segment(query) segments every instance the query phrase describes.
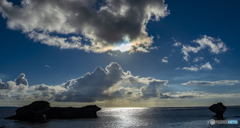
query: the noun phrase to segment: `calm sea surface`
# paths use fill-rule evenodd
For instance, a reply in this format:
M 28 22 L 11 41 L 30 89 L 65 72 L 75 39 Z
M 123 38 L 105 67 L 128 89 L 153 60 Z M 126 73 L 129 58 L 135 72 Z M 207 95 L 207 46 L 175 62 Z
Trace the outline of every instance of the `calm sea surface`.
M 106 127 L 107 128 L 113 128 L 118 127 L 122 128 L 131 127 L 143 127 L 162 128 L 160 127 L 167 128 L 177 128 L 181 127 L 194 128 L 210 127 L 215 128 L 223 128 L 236 127 L 240 128 L 240 124 L 235 125 L 226 124 L 218 125 L 214 125 L 212 126 L 208 124 L 208 121 L 215 118 L 211 117 L 215 114 L 209 111 L 207 107 L 192 107 L 170 108 L 104 108 L 98 112 L 98 118 L 94 119 L 84 119 L 62 120 L 52 120 L 48 122 L 44 123 L 30 123 L 18 121 L 10 120 L 6 120 L 2 118 L 16 114 L 15 113 L 16 108 L 4 107 L 0 107 L 0 128 L 4 127 L 5 128 L 81 128 L 93 128 L 97 127 L 102 128 Z M 240 117 L 233 117 L 236 116 L 240 116 L 240 107 L 229 107 L 224 114 L 226 120 L 236 120 L 240 123 Z

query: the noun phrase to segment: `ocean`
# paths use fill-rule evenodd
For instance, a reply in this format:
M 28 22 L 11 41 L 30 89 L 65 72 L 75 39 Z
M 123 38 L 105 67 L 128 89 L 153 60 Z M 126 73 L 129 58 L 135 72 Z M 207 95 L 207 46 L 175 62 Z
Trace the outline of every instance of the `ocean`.
M 208 109 L 208 107 L 172 107 L 140 108 L 102 108 L 102 111 L 97 112 L 98 118 L 90 119 L 82 119 L 60 120 L 51 120 L 47 122 L 43 123 L 31 123 L 19 121 L 12 120 L 8 120 L 2 119 L 15 114 L 15 110 L 18 108 L 10 107 L 0 107 L 0 128 L 121 128 L 136 127 L 163 128 L 179 128 L 183 127 L 190 128 L 202 128 L 206 127 L 213 128 L 231 128 L 233 127 L 240 128 L 240 124 L 219 124 L 210 125 L 208 121 L 215 118 L 213 117 L 215 114 Z M 228 107 L 224 114 L 225 120 L 236 120 L 240 123 L 240 117 L 234 117 L 236 116 L 240 116 L 240 107 Z

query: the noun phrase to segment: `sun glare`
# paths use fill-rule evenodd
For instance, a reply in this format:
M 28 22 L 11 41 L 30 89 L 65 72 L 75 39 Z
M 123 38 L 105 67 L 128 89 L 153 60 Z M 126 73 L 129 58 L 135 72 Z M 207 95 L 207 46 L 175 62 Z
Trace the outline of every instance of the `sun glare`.
M 113 48 L 113 50 L 118 50 L 122 52 L 130 51 L 131 48 L 133 44 L 129 43 L 127 44 L 122 44 Z

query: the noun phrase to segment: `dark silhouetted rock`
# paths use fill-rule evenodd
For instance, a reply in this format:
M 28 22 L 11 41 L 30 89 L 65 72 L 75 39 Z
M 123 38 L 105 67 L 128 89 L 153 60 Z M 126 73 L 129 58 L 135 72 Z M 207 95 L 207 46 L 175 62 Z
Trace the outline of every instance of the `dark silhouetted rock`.
M 49 103 L 46 101 L 35 101 L 29 105 L 21 107 L 16 110 L 16 115 L 10 117 L 4 118 L 7 119 L 14 119 L 18 120 L 34 122 L 37 121 L 43 121 L 47 119 L 67 119 L 86 118 L 96 118 L 97 116 L 96 112 L 102 109 L 100 108 L 95 105 L 90 105 L 80 108 L 66 107 L 68 108 L 56 107 L 50 107 L 50 103 Z
M 50 110 L 50 103 L 46 101 L 36 101 L 30 104 L 31 105 L 24 106 L 20 108 L 19 107 L 16 111 L 16 115 L 10 117 L 4 118 L 7 119 L 13 119 L 25 121 L 31 121 L 31 122 L 44 120 L 44 114 Z
M 227 108 L 220 102 L 219 103 L 211 105 L 209 108 L 209 110 L 215 113 L 217 114 L 213 117 L 217 117 L 222 118 L 223 116 L 223 114 Z
M 100 108 L 95 105 L 89 105 L 81 108 L 66 107 L 68 108 L 55 107 L 51 107 L 50 109 L 51 110 L 46 113 L 47 119 L 67 119 L 84 118 L 95 118 L 97 117 L 96 112 L 102 109 Z

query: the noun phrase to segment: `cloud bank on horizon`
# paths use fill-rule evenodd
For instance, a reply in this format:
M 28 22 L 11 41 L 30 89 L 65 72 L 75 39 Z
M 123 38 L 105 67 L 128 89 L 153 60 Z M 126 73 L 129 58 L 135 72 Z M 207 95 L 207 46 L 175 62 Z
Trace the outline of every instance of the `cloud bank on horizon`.
M 93 102 L 98 101 L 111 100 L 119 98 L 124 98 L 132 100 L 140 99 L 142 98 L 147 99 L 155 97 L 161 98 L 162 94 L 158 89 L 167 85 L 168 80 L 163 80 L 155 79 L 151 77 L 144 77 L 140 78 L 137 76 L 133 76 L 130 71 L 124 72 L 120 65 L 114 62 L 113 62 L 106 66 L 105 70 L 98 66 L 92 73 L 87 73 L 83 76 L 76 79 L 72 79 L 60 85 L 52 86 L 46 85 L 44 84 L 29 86 L 26 78 L 24 73 L 20 74 L 18 78 L 13 81 L 9 81 L 5 83 L 0 80 L 0 99 L 4 100 L 15 99 L 19 100 L 34 99 L 39 99 L 52 100 L 60 102 Z
M 120 50 L 122 52 L 126 51 L 133 52 L 139 51 L 146 52 L 150 49 L 153 42 L 153 37 L 148 35 L 146 30 L 146 26 L 150 20 L 158 21 L 162 18 L 170 14 L 166 4 L 164 4 L 165 0 L 143 0 L 139 1 L 133 0 L 105 0 L 100 2 L 96 0 L 53 0 L 21 0 L 21 6 L 14 5 L 6 0 L 0 0 L 0 11 L 4 19 L 7 19 L 7 28 L 14 30 L 20 30 L 36 42 L 40 42 L 49 46 L 54 46 L 59 47 L 62 49 L 78 49 L 100 53 L 108 51 Z M 74 35 L 70 37 L 65 36 L 70 34 Z
M 69 80 L 65 83 L 59 85 L 53 86 L 42 84 L 29 86 L 26 78 L 24 73 L 20 74 L 16 80 L 12 81 L 7 81 L 5 84 L 0 78 L 0 99 L 3 100 L 41 100 L 41 99 L 60 102 L 89 102 L 106 101 L 110 101 L 118 99 L 132 101 L 137 101 L 155 99 L 172 99 L 187 98 L 206 97 L 217 96 L 214 94 L 198 91 L 173 91 L 175 90 L 169 91 L 173 87 L 169 87 L 168 80 L 163 80 L 157 79 L 150 77 L 145 77 L 133 76 L 129 70 L 125 72 L 117 62 L 113 62 L 106 66 L 105 70 L 98 66 L 92 73 L 86 73 L 85 75 L 78 78 Z M 182 85 L 202 86 L 227 85 L 232 85 L 240 83 L 238 80 L 223 80 L 219 81 L 189 81 L 185 83 L 182 83 Z

